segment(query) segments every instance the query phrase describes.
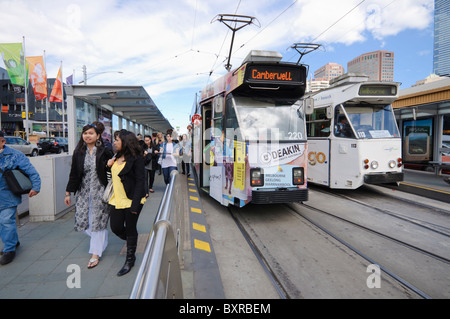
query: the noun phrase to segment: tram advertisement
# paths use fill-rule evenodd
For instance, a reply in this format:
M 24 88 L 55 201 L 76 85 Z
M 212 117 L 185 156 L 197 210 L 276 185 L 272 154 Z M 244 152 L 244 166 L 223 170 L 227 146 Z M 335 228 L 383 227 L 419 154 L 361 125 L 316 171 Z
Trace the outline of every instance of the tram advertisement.
M 262 168 L 264 172 L 264 184 L 261 188 L 269 188 L 292 187 L 292 167 L 303 167 L 306 173 L 306 146 L 304 142 L 292 143 L 277 143 L 245 142 L 226 139 L 223 135 L 221 137 L 213 138 L 210 149 L 211 153 L 210 174 L 210 195 L 224 205 L 233 204 L 237 204 L 241 207 L 251 200 L 252 194 L 250 184 L 250 168 Z M 306 184 L 299 187 L 306 188 Z

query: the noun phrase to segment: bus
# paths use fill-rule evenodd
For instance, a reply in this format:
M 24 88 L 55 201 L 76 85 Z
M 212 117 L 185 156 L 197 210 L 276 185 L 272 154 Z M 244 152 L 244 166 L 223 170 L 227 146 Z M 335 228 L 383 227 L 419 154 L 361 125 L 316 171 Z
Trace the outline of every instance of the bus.
M 195 174 L 200 188 L 205 191 L 224 206 L 233 205 L 241 207 L 249 203 L 260 204 L 302 202 L 308 199 L 306 176 L 307 172 L 307 144 L 304 107 L 300 100 L 304 94 L 306 86 L 307 68 L 301 64 L 281 62 L 282 57 L 280 53 L 271 51 L 252 50 L 240 66 L 224 75 L 204 88 L 196 102 L 191 113 L 193 154 L 192 158 Z
M 319 91 L 305 94 L 304 98 L 308 141 L 308 182 L 338 189 L 356 189 L 365 184 L 378 184 L 399 182 L 403 180 L 401 149 L 402 145 L 401 138 L 391 104 L 398 98 L 399 83 L 393 82 L 369 81 L 367 76 L 356 73 L 348 73 L 330 81 L 330 87 Z

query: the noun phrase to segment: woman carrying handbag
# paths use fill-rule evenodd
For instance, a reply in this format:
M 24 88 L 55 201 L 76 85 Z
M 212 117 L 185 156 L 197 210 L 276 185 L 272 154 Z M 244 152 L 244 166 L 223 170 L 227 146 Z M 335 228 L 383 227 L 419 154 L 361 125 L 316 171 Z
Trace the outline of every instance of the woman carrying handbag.
M 134 133 L 121 129 L 115 137 L 114 146 L 117 152 L 116 158 L 108 161 L 108 166 L 111 167 L 111 172 L 113 184 L 113 194 L 109 202 L 111 206 L 110 226 L 112 231 L 121 239 L 126 240 L 127 249 L 126 262 L 117 274 L 117 276 L 122 276 L 129 272 L 134 265 L 136 259 L 135 255 L 137 244 L 138 235 L 137 228 L 137 221 L 145 200 L 145 183 L 144 160 L 142 148 L 139 144 Z
M 102 252 L 106 249 L 108 242 L 108 237 L 107 224 L 109 216 L 107 204 L 102 201 L 104 189 L 107 184 L 107 162 L 113 155 L 112 151 L 104 147 L 99 128 L 93 124 L 88 124 L 83 127 L 81 137 L 72 157 L 72 164 L 68 183 L 66 189 L 65 204 L 70 207 L 71 201 L 70 193 L 75 193 L 76 207 L 74 227 L 76 231 L 83 231 L 91 237 L 90 242 L 90 248 L 89 252 L 92 256 L 88 264 L 88 269 L 93 268 L 98 265 Z

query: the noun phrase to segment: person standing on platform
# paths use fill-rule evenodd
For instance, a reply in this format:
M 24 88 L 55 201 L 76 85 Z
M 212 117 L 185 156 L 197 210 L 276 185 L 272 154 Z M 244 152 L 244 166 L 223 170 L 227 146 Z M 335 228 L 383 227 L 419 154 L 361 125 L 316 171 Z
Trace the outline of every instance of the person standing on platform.
M 144 138 L 145 145 L 144 148 L 144 160 L 146 176 L 146 192 L 154 193 L 153 186 L 156 168 L 157 161 L 159 152 L 150 135 L 146 135 Z
M 121 129 L 115 137 L 114 145 L 117 152 L 116 158 L 109 161 L 107 166 L 111 167 L 111 172 L 113 184 L 113 194 L 109 202 L 112 207 L 110 223 L 111 229 L 119 238 L 126 240 L 127 250 L 125 263 L 116 276 L 121 276 L 127 274 L 134 265 L 136 259 L 135 254 L 137 246 L 138 233 L 137 230 L 137 221 L 145 200 L 145 177 L 144 158 L 142 155 L 142 148 L 139 144 L 135 134 L 126 130 Z
M 166 185 L 170 183 L 170 175 L 173 170 L 177 170 L 177 163 L 176 158 L 179 153 L 179 144 L 173 143 L 172 138 L 172 134 L 173 130 L 169 129 L 166 134 L 166 142 L 162 143 L 160 150 L 160 153 L 162 153 L 162 160 L 161 165 L 163 173 L 164 179 Z
M 90 238 L 90 246 L 89 253 L 92 254 L 87 267 L 90 269 L 97 266 L 104 250 L 106 249 L 108 242 L 108 237 L 107 224 L 109 216 L 108 207 L 102 200 L 102 198 L 107 181 L 107 161 L 113 157 L 112 150 L 104 147 L 99 128 L 94 124 L 88 124 L 83 127 L 81 137 L 73 153 L 71 169 L 66 189 L 65 204 L 70 207 L 71 203 L 71 193 L 75 193 L 76 208 L 74 229 L 79 232 L 84 231 Z
M 182 158 L 181 167 L 182 165 L 182 174 L 187 174 L 187 177 L 191 176 L 190 175 L 190 171 L 191 151 L 191 144 L 186 134 L 182 134 L 182 139 L 180 143 L 180 154 Z
M 30 161 L 22 152 L 6 146 L 6 141 L 4 137 L 4 132 L 0 131 L 0 237 L 4 244 L 4 247 L 1 253 L 0 264 L 4 265 L 8 264 L 14 260 L 16 253 L 16 248 L 20 245 L 17 232 L 16 215 L 17 206 L 22 202 L 22 196 L 13 194 L 10 190 L 3 174 L 6 170 L 18 168 L 24 172 L 30 179 L 32 183 L 32 189 L 28 194 L 29 199 L 40 192 L 41 184 L 40 176 Z

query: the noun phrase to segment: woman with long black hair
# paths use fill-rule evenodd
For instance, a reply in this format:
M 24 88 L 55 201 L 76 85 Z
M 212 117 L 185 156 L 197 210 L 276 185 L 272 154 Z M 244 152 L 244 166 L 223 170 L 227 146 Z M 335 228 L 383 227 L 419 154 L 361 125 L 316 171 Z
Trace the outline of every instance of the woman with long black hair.
M 136 259 L 135 255 L 138 237 L 137 226 L 137 221 L 145 200 L 145 181 L 144 160 L 142 147 L 139 144 L 135 134 L 126 130 L 122 129 L 115 136 L 114 146 L 117 153 L 115 159 L 111 159 L 108 164 L 111 168 L 111 172 L 113 184 L 113 194 L 109 202 L 112 207 L 111 211 L 110 222 L 111 230 L 121 239 L 126 240 L 127 248 L 126 260 L 124 265 L 117 275 L 122 276 L 129 272 L 134 265 Z
M 102 201 L 102 197 L 107 181 L 107 177 L 106 173 L 108 160 L 113 157 L 112 151 L 104 147 L 99 127 L 93 124 L 88 124 L 83 127 L 81 137 L 73 153 L 71 169 L 68 183 L 66 189 L 65 204 L 70 207 L 71 201 L 70 193 L 75 193 L 76 207 L 74 227 L 76 231 L 83 231 L 91 237 L 90 242 L 90 248 L 89 252 L 92 256 L 88 264 L 88 268 L 94 268 L 99 262 L 100 258 L 108 243 L 108 239 L 107 224 L 109 215 L 107 205 Z

